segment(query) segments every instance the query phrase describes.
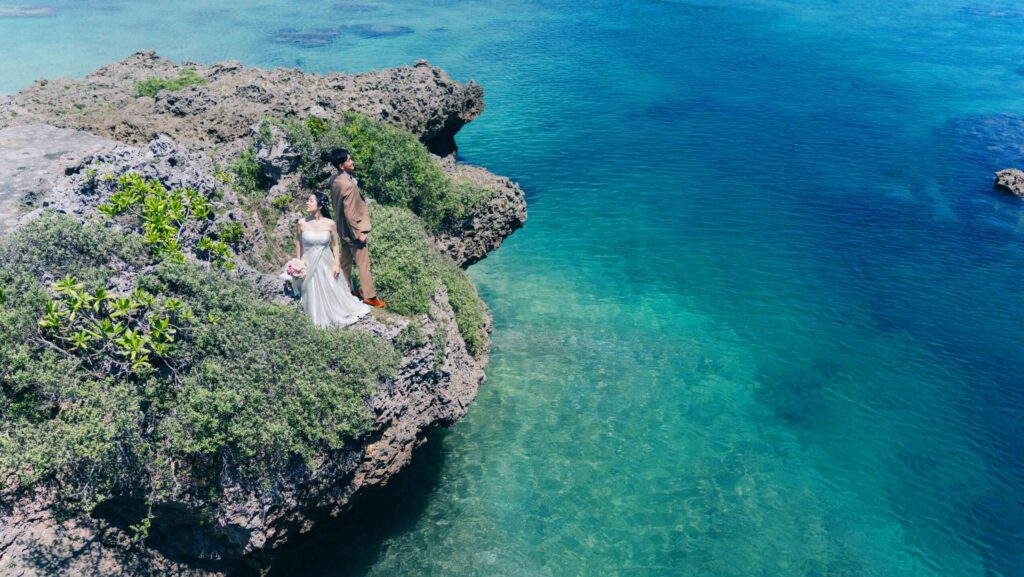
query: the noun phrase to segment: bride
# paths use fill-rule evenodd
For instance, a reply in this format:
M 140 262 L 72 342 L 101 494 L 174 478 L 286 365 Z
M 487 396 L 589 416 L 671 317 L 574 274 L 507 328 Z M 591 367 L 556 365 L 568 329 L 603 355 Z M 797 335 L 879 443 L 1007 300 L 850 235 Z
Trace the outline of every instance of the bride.
M 329 215 L 329 201 L 323 193 L 309 194 L 305 207 L 308 215 L 299 221 L 295 240 L 296 257 L 304 261 L 307 270 L 301 285 L 301 305 L 316 326 L 346 326 L 370 312 L 370 308 L 349 292 L 349 279 L 343 277 L 340 263 L 339 240 L 335 222 Z

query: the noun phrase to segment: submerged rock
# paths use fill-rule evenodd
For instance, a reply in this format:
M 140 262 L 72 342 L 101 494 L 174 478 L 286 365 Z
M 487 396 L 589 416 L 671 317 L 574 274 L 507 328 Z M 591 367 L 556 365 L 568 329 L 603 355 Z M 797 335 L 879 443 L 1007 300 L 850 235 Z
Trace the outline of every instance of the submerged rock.
M 995 174 L 996 180 L 995 185 L 998 188 L 1011 193 L 1019 197 L 1024 198 L 1024 171 L 1013 168 L 998 171 Z
M 380 24 L 355 24 L 351 25 L 342 26 L 340 30 L 343 33 L 367 39 L 390 37 L 406 35 L 414 33 L 414 29 L 408 26 Z
M 272 42 L 291 45 L 301 47 L 320 47 L 328 45 L 333 42 L 338 35 L 338 30 L 322 28 L 308 30 L 299 30 L 291 28 L 286 28 L 277 31 L 271 38 Z
M 333 4 L 333 9 L 345 12 L 366 12 L 378 10 L 380 6 L 365 3 L 345 2 L 341 2 Z
M 46 5 L 30 5 L 28 6 L 0 6 L 0 18 L 18 18 L 41 17 L 48 17 L 56 15 L 56 8 Z

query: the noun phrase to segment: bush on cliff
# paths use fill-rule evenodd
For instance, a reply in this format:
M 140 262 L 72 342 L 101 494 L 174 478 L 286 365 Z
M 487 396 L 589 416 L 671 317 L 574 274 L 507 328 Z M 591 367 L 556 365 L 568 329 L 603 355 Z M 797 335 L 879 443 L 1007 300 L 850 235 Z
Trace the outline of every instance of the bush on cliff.
M 307 188 L 315 189 L 323 184 L 326 154 L 335 148 L 344 147 L 352 152 L 361 186 L 368 196 L 383 204 L 405 207 L 421 217 L 429 230 L 436 232 L 455 225 L 466 218 L 492 196 L 492 191 L 478 187 L 467 181 L 454 181 L 448 178 L 437 161 L 414 135 L 401 129 L 354 112 L 346 112 L 339 121 L 328 121 L 313 117 L 303 120 L 266 120 L 256 135 L 257 143 L 268 144 L 271 137 L 270 126 L 274 125 L 282 130 L 289 141 L 300 153 L 298 169 Z
M 412 315 L 430 312 L 431 297 L 440 286 L 440 273 L 436 257 L 427 242 L 426 233 L 419 219 L 407 209 L 374 203 L 369 206 L 373 229 L 370 235 L 369 247 L 375 287 L 379 295 L 387 301 L 388 309 L 398 314 Z M 358 278 L 354 266 L 353 273 Z
M 54 483 L 69 505 L 87 507 L 112 495 L 145 496 L 152 502 L 171 496 L 182 478 L 204 476 L 212 489 L 227 481 L 256 482 L 271 488 L 289 465 L 342 446 L 346 440 L 365 430 L 371 420 L 365 401 L 380 376 L 393 372 L 398 360 L 390 344 L 364 333 L 316 329 L 297 308 L 260 302 L 249 284 L 198 265 L 172 262 L 153 263 L 140 238 L 100 226 L 84 225 L 68 217 L 47 216 L 34 221 L 0 246 L 0 441 L 0 479 L 14 478 L 20 487 L 40 482 Z M 54 295 L 52 281 L 73 274 L 84 292 L 145 290 L 156 299 L 177 299 L 188 312 L 162 362 L 123 373 L 88 360 L 88 351 L 76 349 L 58 333 L 48 333 L 38 325 Z M 97 301 L 79 315 L 114 310 L 104 301 Z M 142 312 L 130 311 L 116 318 L 126 324 Z
M 133 96 L 137 98 L 142 97 L 154 97 L 162 90 L 177 91 L 193 85 L 203 85 L 208 83 L 209 81 L 201 76 L 193 69 L 189 68 L 184 68 L 177 78 L 150 78 L 140 81 L 135 84 Z
M 379 294 L 387 301 L 389 309 L 400 314 L 411 315 L 429 312 L 431 298 L 442 282 L 447 286 L 449 302 L 453 309 L 459 329 L 471 354 L 479 355 L 485 347 L 487 319 L 486 307 L 479 297 L 467 273 L 429 246 L 426 233 L 420 221 L 407 209 L 373 203 L 371 207 L 371 220 L 374 226 L 370 236 L 370 247 L 375 286 Z
M 458 267 L 449 259 L 439 256 L 439 267 L 442 279 L 447 289 L 449 302 L 453 309 L 460 333 L 470 354 L 477 357 L 485 350 L 487 339 L 487 328 L 488 320 L 486 306 L 480 298 L 467 272 Z

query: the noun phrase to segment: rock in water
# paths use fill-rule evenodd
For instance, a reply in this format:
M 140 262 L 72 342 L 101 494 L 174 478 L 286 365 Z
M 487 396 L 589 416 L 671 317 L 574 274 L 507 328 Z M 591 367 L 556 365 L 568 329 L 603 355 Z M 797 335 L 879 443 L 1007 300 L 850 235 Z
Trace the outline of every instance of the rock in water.
M 51 6 L 41 5 L 32 5 L 28 6 L 0 6 L 0 18 L 22 18 L 45 17 L 55 16 L 56 12 L 55 8 Z
M 382 38 L 406 35 L 414 33 L 414 31 L 411 27 L 399 25 L 375 24 L 355 24 L 341 27 L 341 32 L 365 39 Z
M 997 171 L 995 174 L 996 178 L 996 187 L 1011 193 L 1019 197 L 1024 198 L 1024 171 L 1014 168 Z
M 298 30 L 291 28 L 285 28 L 278 31 L 271 37 L 271 41 L 276 43 L 293 45 L 301 48 L 314 47 L 320 47 L 329 45 L 338 35 L 337 30 L 320 28 L 311 30 Z

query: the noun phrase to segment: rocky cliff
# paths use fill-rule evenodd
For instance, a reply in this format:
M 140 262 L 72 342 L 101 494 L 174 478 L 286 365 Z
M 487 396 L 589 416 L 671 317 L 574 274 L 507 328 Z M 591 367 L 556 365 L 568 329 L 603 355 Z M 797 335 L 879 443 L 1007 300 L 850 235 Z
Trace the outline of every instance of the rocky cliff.
M 508 179 L 454 161 L 454 133 L 483 111 L 482 89 L 474 84 L 462 85 L 427 63 L 358 75 L 313 75 L 294 70 L 259 71 L 232 63 L 180 66 L 150 53 L 139 53 L 78 80 L 44 80 L 0 103 L 0 172 L 13 176 L 0 185 L 0 225 L 6 234 L 47 209 L 90 221 L 108 193 L 97 181 L 96 166 L 113 175 L 135 172 L 171 187 L 188 187 L 211 192 L 217 188 L 217 164 L 242 149 L 251 126 L 265 118 L 330 118 L 352 109 L 413 132 L 436 155 L 447 173 L 461 175 L 495 191 L 490 201 L 464 221 L 435 236 L 431 242 L 461 266 L 480 260 L 525 222 L 523 191 Z M 236 575 L 262 572 L 273 559 L 275 550 L 296 533 L 311 530 L 322 517 L 341 515 L 365 487 L 383 484 L 406 465 L 430 428 L 451 425 L 464 415 L 483 379 L 488 347 L 470 354 L 444 284 L 430 298 L 429 313 L 408 317 L 386 314 L 366 318 L 349 329 L 369 333 L 392 343 L 402 358 L 396 375 L 381 380 L 368 402 L 374 419 L 370 431 L 338 451 L 321 453 L 311 466 L 299 467 L 271 492 L 245 484 L 229 485 L 214 500 L 200 487 L 185 487 L 176 499 L 157 503 L 148 536 L 139 542 L 128 525 L 137 520 L 142 503 L 132 495 L 107 499 L 85 516 L 63 509 L 54 487 L 43 484 L 25 490 L 9 477 L 0 490 L 0 574 L 22 576 L 61 575 Z M 274 234 L 254 211 L 248 213 L 230 190 L 217 200 L 219 219 L 244 224 L 250 249 Z M 264 299 L 289 304 L 282 282 L 242 250 L 237 257 L 238 274 L 255 282 Z M 140 81 L 180 76 L 185 68 L 195 71 L 204 82 L 147 96 L 133 95 Z M 182 237 L 186 251 L 195 240 L 186 232 Z

